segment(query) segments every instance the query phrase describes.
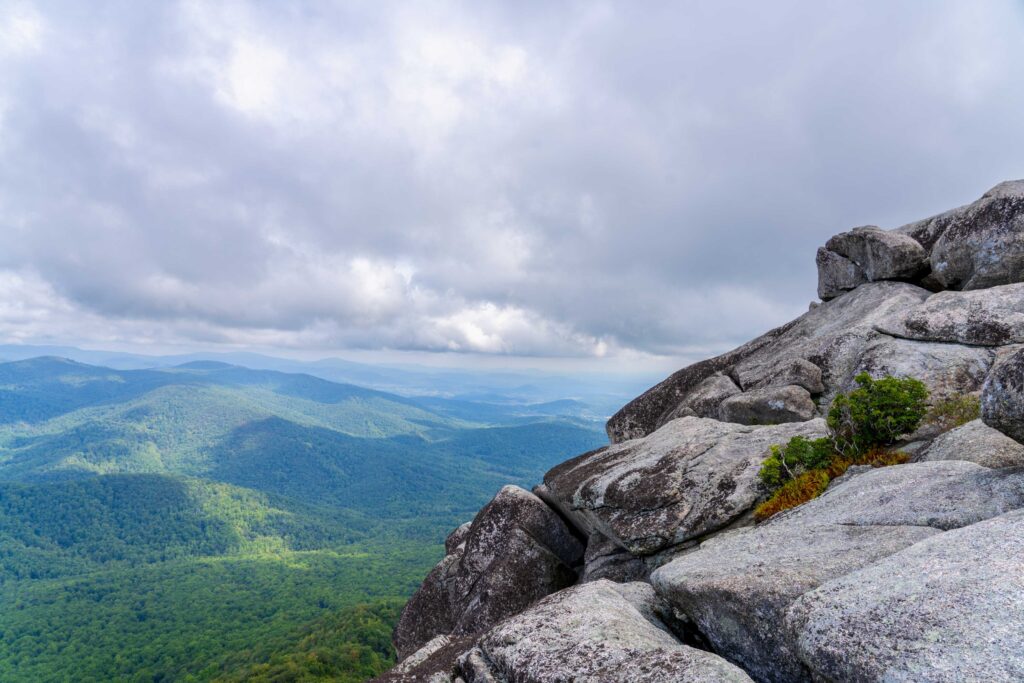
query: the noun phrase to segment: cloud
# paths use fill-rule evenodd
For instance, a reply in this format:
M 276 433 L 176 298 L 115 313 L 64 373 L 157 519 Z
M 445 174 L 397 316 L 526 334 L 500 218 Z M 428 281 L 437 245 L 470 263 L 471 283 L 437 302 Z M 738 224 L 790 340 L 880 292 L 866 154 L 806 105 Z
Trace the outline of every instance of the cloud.
M 1024 12 L 1018 2 L 897 2 L 877 7 L 828 2 L 734 3 L 463 3 L 440 1 L 400 4 L 197 2 L 150 4 L 17 3 L 0 12 L 0 338 L 22 341 L 257 346 L 329 351 L 380 348 L 512 355 L 636 359 L 646 354 L 695 357 L 737 344 L 800 313 L 814 293 L 813 250 L 834 232 L 868 222 L 890 227 L 971 200 L 1001 179 L 1024 176 L 1024 139 L 1018 133 L 1024 107 Z

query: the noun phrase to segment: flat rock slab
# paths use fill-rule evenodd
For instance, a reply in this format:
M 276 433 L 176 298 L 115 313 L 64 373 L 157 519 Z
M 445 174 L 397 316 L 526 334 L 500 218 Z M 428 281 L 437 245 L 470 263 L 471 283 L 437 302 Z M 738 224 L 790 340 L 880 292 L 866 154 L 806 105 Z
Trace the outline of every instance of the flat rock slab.
M 787 616 L 787 629 L 797 634 L 798 655 L 817 679 L 836 681 L 927 681 L 936 683 L 974 681 L 1024 681 L 1024 511 L 1017 511 L 933 537 L 865 568 L 825 584 L 795 601 Z
M 589 533 L 599 532 L 636 555 L 648 555 L 727 526 L 747 513 L 762 495 L 757 474 L 772 445 L 784 443 L 797 434 L 813 439 L 826 435 L 824 420 L 764 427 L 754 427 L 694 417 L 673 420 L 644 439 L 636 439 L 583 455 L 556 467 L 546 474 L 544 496 Z
M 421 587 L 405 606 L 392 638 L 401 659 L 408 656 L 439 635 L 463 636 L 480 633 L 507 616 L 517 613 L 542 597 L 575 583 L 577 577 L 576 566 L 582 562 L 584 546 L 556 513 L 533 494 L 515 486 L 506 486 L 478 513 L 468 530 L 461 526 L 449 538 L 450 553 L 430 572 Z
M 1010 438 L 997 430 L 986 425 L 979 419 L 968 423 L 938 436 L 921 456 L 920 461 L 944 461 L 959 460 L 971 462 L 990 468 L 1019 467 L 1024 465 L 1024 445 Z
M 939 292 L 918 305 L 896 313 L 893 317 L 879 323 L 876 329 L 889 335 L 917 340 L 988 346 L 998 346 L 1024 342 L 1024 283 L 1016 283 L 980 290 Z
M 656 570 L 650 577 L 656 590 L 679 614 L 688 617 L 715 649 L 748 671 L 756 680 L 777 682 L 810 681 L 811 673 L 797 656 L 796 636 L 784 627 L 786 611 L 797 598 L 819 586 L 949 529 L 971 524 L 1024 506 L 1024 473 L 1016 470 L 992 470 L 966 462 L 938 462 L 887 467 L 847 476 L 835 482 L 823 496 L 754 528 L 741 529 L 712 538 L 693 551 Z
M 684 645 L 671 634 L 659 617 L 667 611 L 647 583 L 619 584 L 601 580 L 571 588 L 546 598 L 530 609 L 497 625 L 480 639 L 476 650 L 468 653 L 460 661 L 461 672 L 467 683 L 514 681 L 518 683 L 543 683 L 628 681 L 632 683 L 704 683 L 747 682 L 751 680 L 742 670 L 713 654 Z

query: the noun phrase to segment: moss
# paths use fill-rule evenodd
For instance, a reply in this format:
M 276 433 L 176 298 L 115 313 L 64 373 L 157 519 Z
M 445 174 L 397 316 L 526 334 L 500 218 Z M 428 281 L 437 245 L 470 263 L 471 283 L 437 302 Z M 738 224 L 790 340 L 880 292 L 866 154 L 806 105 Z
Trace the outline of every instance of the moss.
M 815 498 L 825 491 L 830 481 L 828 473 L 823 470 L 810 470 L 783 484 L 768 500 L 755 508 L 754 516 L 757 521 L 763 521 L 780 512 L 797 506 Z

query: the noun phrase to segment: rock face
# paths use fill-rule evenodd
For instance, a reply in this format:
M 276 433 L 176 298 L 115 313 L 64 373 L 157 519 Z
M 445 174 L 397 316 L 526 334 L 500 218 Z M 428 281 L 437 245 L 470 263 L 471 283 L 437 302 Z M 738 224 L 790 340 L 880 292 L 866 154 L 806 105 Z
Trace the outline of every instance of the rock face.
M 513 486 L 506 486 L 476 517 L 469 529 L 455 538 L 459 543 L 434 569 L 404 609 L 394 635 L 394 641 L 400 658 L 409 655 L 439 635 L 465 635 L 479 633 L 507 616 L 517 613 L 542 597 L 573 584 L 577 578 L 576 567 L 582 559 L 584 547 L 557 514 L 531 493 Z
M 717 652 L 740 665 L 757 680 L 778 682 L 810 680 L 808 669 L 797 657 L 796 635 L 784 627 L 786 611 L 797 598 L 823 584 L 946 530 L 972 524 L 1024 505 L 1024 472 L 1013 470 L 991 470 L 967 462 L 935 462 L 878 469 L 846 477 L 819 498 L 762 525 L 719 536 L 655 571 L 651 578 L 658 594 L 689 618 Z
M 946 289 L 971 290 L 1024 281 L 1024 181 L 1011 181 L 999 185 L 988 192 L 979 200 L 948 217 L 945 226 L 931 251 L 930 260 L 934 277 Z
M 1024 511 L 1017 511 L 928 539 L 861 570 L 825 584 L 796 601 L 786 617 L 787 629 L 799 634 L 796 645 L 801 660 L 806 663 L 817 680 L 844 681 L 927 681 L 957 683 L 964 681 L 1024 681 L 1024 574 L 1021 570 L 1024 553 Z
M 823 420 L 766 427 L 752 427 L 706 419 L 689 417 L 673 420 L 646 438 L 626 442 L 568 461 L 545 474 L 543 497 L 561 509 L 579 528 L 604 535 L 636 555 L 648 555 L 727 526 L 749 512 L 761 494 L 757 473 L 770 446 L 800 434 L 814 439 L 827 433 Z
M 985 383 L 982 393 L 982 418 L 985 423 L 1009 436 L 1020 443 L 1024 443 L 1024 350 L 1020 350 L 998 364 Z
M 760 388 L 801 366 L 819 381 L 820 385 L 810 377 L 792 381 L 797 385 L 809 383 L 808 391 L 822 394 L 825 404 L 852 379 L 856 366 L 868 343 L 878 336 L 874 326 L 924 301 L 931 293 L 910 283 L 878 282 L 864 285 L 845 295 L 814 308 L 796 320 L 726 354 L 691 366 L 675 374 L 628 404 L 609 420 L 607 427 L 610 440 L 616 443 L 645 436 L 679 415 L 679 407 L 688 404 L 700 384 L 715 374 L 727 374 L 743 392 Z M 809 371 L 808 365 L 816 367 L 818 372 Z M 726 400 L 738 401 L 738 394 Z
M 893 318 L 880 322 L 878 330 L 889 335 L 916 340 L 986 346 L 998 346 L 1024 342 L 1024 282 L 968 292 L 946 291 L 935 294 L 920 304 L 908 310 L 899 312 Z
M 936 438 L 923 454 L 920 461 L 967 461 L 991 468 L 1016 467 L 1024 466 L 1024 445 L 987 426 L 980 420 L 975 420 L 954 429 Z
M 763 683 L 910 681 L 1021 681 L 1024 673 L 1024 180 L 1000 185 L 972 204 L 890 231 L 867 227 L 840 233 L 817 252 L 820 303 L 801 317 L 727 353 L 684 368 L 628 404 L 607 422 L 610 446 L 576 457 L 550 470 L 533 494 L 508 486 L 472 520 L 449 534 L 446 553 L 403 612 L 394 637 L 402 662 L 379 680 L 391 683 L 548 683 L 622 681 L 756 681 Z M 813 439 L 827 434 L 823 418 L 837 392 L 850 390 L 859 372 L 921 378 L 934 400 L 981 394 L 981 418 L 948 431 L 940 419 L 926 424 L 897 446 L 916 462 L 884 468 L 852 467 L 816 499 L 755 525 L 751 510 L 765 495 L 757 474 L 771 447 L 798 435 Z

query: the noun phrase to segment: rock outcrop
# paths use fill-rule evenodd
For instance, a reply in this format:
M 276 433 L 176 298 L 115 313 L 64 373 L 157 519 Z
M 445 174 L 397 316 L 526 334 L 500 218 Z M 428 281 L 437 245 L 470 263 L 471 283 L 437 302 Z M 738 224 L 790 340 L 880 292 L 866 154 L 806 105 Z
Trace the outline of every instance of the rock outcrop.
M 443 559 L 406 607 L 394 636 L 401 662 L 380 681 L 450 683 L 551 683 L 569 681 L 947 682 L 1024 680 L 1024 361 L 1024 180 L 1001 184 L 972 204 L 890 231 L 868 226 L 837 234 L 817 254 L 820 299 L 805 315 L 727 353 L 684 368 L 626 405 L 606 425 L 611 444 L 550 469 L 533 493 L 507 486 L 473 521 L 451 532 Z M 766 496 L 757 474 L 771 446 L 798 435 L 813 439 L 827 434 L 824 418 L 836 393 L 850 390 L 860 372 L 921 378 L 935 401 L 981 395 L 981 418 L 953 428 L 943 420 L 929 421 L 900 445 L 915 461 L 887 468 L 852 467 L 812 501 L 755 525 L 751 510 Z
M 602 534 L 636 555 L 648 555 L 726 527 L 742 518 L 754 506 L 761 494 L 757 472 L 770 446 L 798 435 L 816 439 L 827 432 L 823 420 L 764 427 L 753 427 L 703 418 L 688 417 L 674 420 L 645 438 L 624 442 L 568 461 L 545 474 L 544 487 L 538 493 L 567 516 L 579 528 Z
M 394 635 L 395 646 L 401 658 L 411 654 L 439 635 L 457 636 L 479 634 L 503 618 L 521 611 L 540 598 L 573 584 L 577 579 L 576 567 L 582 560 L 584 546 L 555 512 L 530 492 L 507 485 L 477 516 L 469 528 L 459 527 L 449 538 L 449 553 L 428 576 L 421 588 L 405 607 Z

